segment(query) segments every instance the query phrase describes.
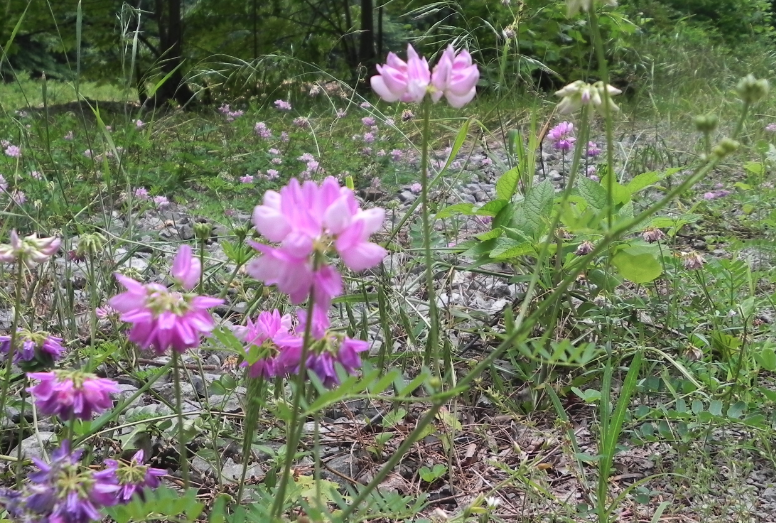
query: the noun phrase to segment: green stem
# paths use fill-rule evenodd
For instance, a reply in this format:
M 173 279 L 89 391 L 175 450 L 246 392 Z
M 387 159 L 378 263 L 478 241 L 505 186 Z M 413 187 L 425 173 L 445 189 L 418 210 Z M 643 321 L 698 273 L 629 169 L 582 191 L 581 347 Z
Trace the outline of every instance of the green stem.
M 291 476 L 291 471 L 298 445 L 301 438 L 301 425 L 299 428 L 299 414 L 301 398 L 305 390 L 306 370 L 306 361 L 309 353 L 313 320 L 314 294 L 311 288 L 308 300 L 306 323 L 303 339 L 302 352 L 300 358 L 299 371 L 294 380 L 293 400 L 291 410 L 291 418 L 287 430 L 287 439 L 285 460 L 283 474 L 280 481 L 271 512 L 271 521 L 279 520 L 284 505 L 286 489 Z
M 602 106 L 604 110 L 605 120 L 607 163 L 608 168 L 607 179 L 607 223 L 608 229 L 612 229 L 613 215 L 613 202 L 614 180 L 615 174 L 613 156 L 613 130 L 610 106 L 610 95 L 608 91 L 608 67 L 599 26 L 595 9 L 591 8 L 589 12 L 590 26 L 597 58 L 599 65 L 599 72 L 600 80 L 603 84 L 602 102 Z
M 428 166 L 429 160 L 430 116 L 431 103 L 426 99 L 422 105 L 423 116 L 421 170 L 421 212 L 423 236 L 423 243 L 426 281 L 429 309 L 429 330 L 424 361 L 425 365 L 434 368 L 438 368 L 438 347 L 439 343 L 438 336 L 438 314 L 435 294 L 433 272 L 433 259 L 431 249 L 431 227 L 429 217 L 428 187 L 429 183 Z
M 4 413 L 7 412 L 6 407 L 6 401 L 11 379 L 12 365 L 16 350 L 17 331 L 19 323 L 20 315 L 23 280 L 23 261 L 18 258 L 16 262 L 17 266 L 16 283 L 14 305 L 14 315 L 11 328 L 10 337 L 10 344 L 6 358 L 5 372 L 2 387 L 2 391 L 0 391 L 0 408 Z
M 182 409 L 182 396 L 180 382 L 180 373 L 179 362 L 180 356 L 178 352 L 174 350 L 172 352 L 172 363 L 174 375 L 174 391 L 176 402 L 176 408 L 178 416 L 179 459 L 179 463 L 181 470 L 183 481 L 183 485 L 184 489 L 188 489 L 189 485 L 189 470 L 187 454 L 187 448 L 185 439 L 184 420 Z
M 260 396 L 263 388 L 264 381 L 263 377 L 251 378 L 249 374 L 250 369 L 246 367 L 245 378 L 248 383 L 246 398 L 246 412 L 242 453 L 242 467 L 240 483 L 235 505 L 239 505 L 242 499 L 249 461 L 252 453 L 253 436 L 258 423 L 259 413 L 259 409 L 251 404 L 256 397 Z

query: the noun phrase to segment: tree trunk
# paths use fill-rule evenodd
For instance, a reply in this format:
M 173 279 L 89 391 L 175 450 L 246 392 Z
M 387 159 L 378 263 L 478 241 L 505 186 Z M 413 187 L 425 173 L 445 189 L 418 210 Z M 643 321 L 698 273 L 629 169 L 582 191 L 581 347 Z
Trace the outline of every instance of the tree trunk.
M 193 97 L 193 93 L 184 80 L 181 65 L 183 61 L 182 53 L 183 43 L 183 28 L 181 16 L 181 0 L 156 0 L 156 7 L 155 14 L 159 31 L 160 49 L 162 53 L 161 71 L 165 76 L 170 75 L 168 79 L 159 87 L 154 97 L 157 105 L 173 100 L 183 105 L 190 102 Z
M 359 59 L 361 67 L 366 67 L 367 71 L 367 78 L 376 74 L 374 16 L 374 7 L 373 0 L 361 0 L 361 27 L 359 47 Z

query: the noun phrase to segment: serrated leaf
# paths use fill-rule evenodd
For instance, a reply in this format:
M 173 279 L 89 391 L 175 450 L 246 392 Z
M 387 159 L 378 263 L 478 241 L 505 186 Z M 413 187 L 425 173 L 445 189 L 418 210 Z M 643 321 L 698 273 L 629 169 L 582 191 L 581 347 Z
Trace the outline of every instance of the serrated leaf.
M 500 176 L 496 183 L 496 195 L 499 200 L 509 201 L 516 192 L 520 175 L 518 166 L 508 170 Z
M 530 191 L 526 195 L 525 199 L 520 207 L 523 213 L 523 219 L 530 224 L 533 231 L 534 236 L 538 236 L 545 229 L 546 223 L 545 221 L 550 215 L 555 194 L 554 186 L 550 180 L 546 180 L 541 183 L 532 187 Z
M 602 210 L 606 207 L 607 201 L 607 193 L 605 188 L 597 182 L 588 178 L 583 177 L 578 180 L 578 191 L 590 207 L 598 210 Z

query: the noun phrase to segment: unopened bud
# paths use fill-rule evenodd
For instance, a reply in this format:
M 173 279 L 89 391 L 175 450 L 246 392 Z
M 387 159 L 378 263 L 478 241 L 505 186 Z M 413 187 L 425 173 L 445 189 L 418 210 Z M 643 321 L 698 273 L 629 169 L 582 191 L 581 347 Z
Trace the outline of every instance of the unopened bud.
M 737 92 L 743 101 L 749 104 L 753 104 L 761 100 L 766 97 L 769 91 L 769 84 L 767 80 L 763 79 L 758 80 L 751 74 L 750 74 L 740 80 L 737 86 Z
M 712 114 L 706 115 L 699 115 L 694 118 L 694 123 L 698 131 L 707 134 L 712 132 L 716 129 L 718 124 L 718 120 L 717 116 Z
M 727 138 L 723 138 L 712 150 L 712 154 L 716 156 L 721 159 L 736 151 L 739 148 L 740 144 L 738 141 Z
M 204 222 L 198 222 L 194 224 L 194 232 L 197 239 L 201 241 L 205 241 L 209 239 L 211 235 L 212 228 L 211 224 Z
M 102 234 L 99 233 L 83 234 L 78 243 L 75 253 L 75 260 L 83 260 L 87 255 L 101 252 L 107 240 Z

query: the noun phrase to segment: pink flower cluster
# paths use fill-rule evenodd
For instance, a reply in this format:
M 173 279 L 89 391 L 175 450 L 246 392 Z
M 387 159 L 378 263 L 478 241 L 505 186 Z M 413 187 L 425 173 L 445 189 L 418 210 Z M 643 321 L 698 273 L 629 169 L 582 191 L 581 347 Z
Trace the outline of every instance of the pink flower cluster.
M 259 137 L 266 139 L 271 137 L 271 131 L 264 122 L 257 122 L 254 127 L 254 130 Z
M 372 89 L 384 100 L 388 102 L 398 101 L 420 103 L 428 92 L 435 103 L 444 96 L 450 105 L 456 108 L 462 107 L 471 101 L 476 93 L 476 85 L 479 80 L 479 69 L 473 62 L 470 54 L 465 49 L 457 53 L 451 44 L 446 48 L 432 72 L 426 59 L 419 56 L 412 46 L 408 45 L 406 63 L 393 53 L 389 53 L 386 64 L 376 66 L 379 74 L 371 78 Z
M 222 104 L 222 106 L 217 110 L 221 113 L 226 117 L 226 122 L 231 122 L 240 117 L 244 115 L 244 110 L 232 110 L 229 104 Z
M 45 415 L 56 415 L 65 420 L 76 418 L 84 420 L 90 420 L 93 414 L 103 412 L 113 406 L 110 394 L 119 392 L 118 384 L 113 381 L 90 374 L 77 371 L 56 370 L 51 372 L 28 373 L 28 377 L 41 382 L 27 389 L 34 398 L 37 409 Z
M 574 146 L 576 139 L 572 135 L 574 131 L 574 127 L 572 123 L 564 121 L 555 126 L 548 132 L 547 136 L 555 148 L 561 151 L 566 152 L 570 151 Z
M 351 189 L 340 186 L 335 177 L 327 177 L 321 184 L 311 181 L 301 183 L 294 178 L 278 192 L 266 191 L 262 204 L 254 209 L 253 222 L 257 232 L 278 246 L 251 243 L 261 254 L 246 267 L 248 274 L 268 285 L 276 285 L 280 291 L 288 294 L 292 303 L 297 304 L 312 299 L 312 318 L 308 328 L 306 311 L 299 311 L 300 324 L 294 333 L 291 317 L 275 311 L 263 312 L 246 326 L 237 328 L 237 335 L 247 344 L 245 365 L 249 368 L 249 376 L 269 378 L 299 373 L 302 367 L 313 371 L 326 387 L 340 383 L 334 367 L 338 362 L 347 373 L 353 373 L 361 364 L 359 353 L 368 349 L 367 343 L 329 332 L 328 311 L 333 298 L 341 294 L 343 286 L 341 274 L 329 263 L 329 255 L 336 252 L 347 267 L 357 272 L 378 265 L 388 252 L 368 239 L 381 227 L 384 217 L 384 209 L 361 209 Z M 305 352 L 303 333 L 308 330 L 315 341 Z M 312 155 L 304 154 L 297 159 L 309 162 L 314 161 Z
M 133 325 L 129 332 L 129 340 L 144 349 L 153 348 L 159 355 L 170 349 L 183 353 L 186 349 L 199 346 L 201 334 L 208 335 L 215 327 L 214 321 L 207 309 L 223 304 L 223 299 L 196 295 L 190 292 L 171 291 L 165 286 L 154 283 L 142 284 L 131 278 L 117 273 L 114 277 L 128 290 L 111 298 L 107 303 L 121 314 L 120 319 Z M 171 272 L 173 276 L 184 291 L 190 291 L 198 284 L 201 273 L 201 264 L 198 258 L 193 257 L 191 248 L 187 245 L 182 245 L 174 260 Z
M 275 107 L 280 110 L 289 111 L 293 108 L 292 107 L 290 103 L 286 101 L 278 99 L 274 103 Z
M 311 180 L 300 184 L 295 178 L 279 192 L 269 191 L 265 194 L 262 205 L 255 207 L 253 221 L 257 231 L 269 240 L 281 244 L 277 247 L 254 243 L 253 245 L 262 255 L 250 263 L 247 270 L 253 277 L 270 285 L 275 285 L 290 296 L 292 303 L 299 304 L 311 295 L 321 309 L 328 309 L 331 299 L 341 293 L 342 283 L 339 273 L 326 263 L 325 255 L 336 250 L 346 266 L 355 271 L 360 271 L 377 265 L 386 255 L 385 249 L 367 239 L 380 228 L 384 219 L 384 210 L 378 208 L 361 210 L 351 189 L 341 187 L 335 178 L 327 177 L 321 186 Z

